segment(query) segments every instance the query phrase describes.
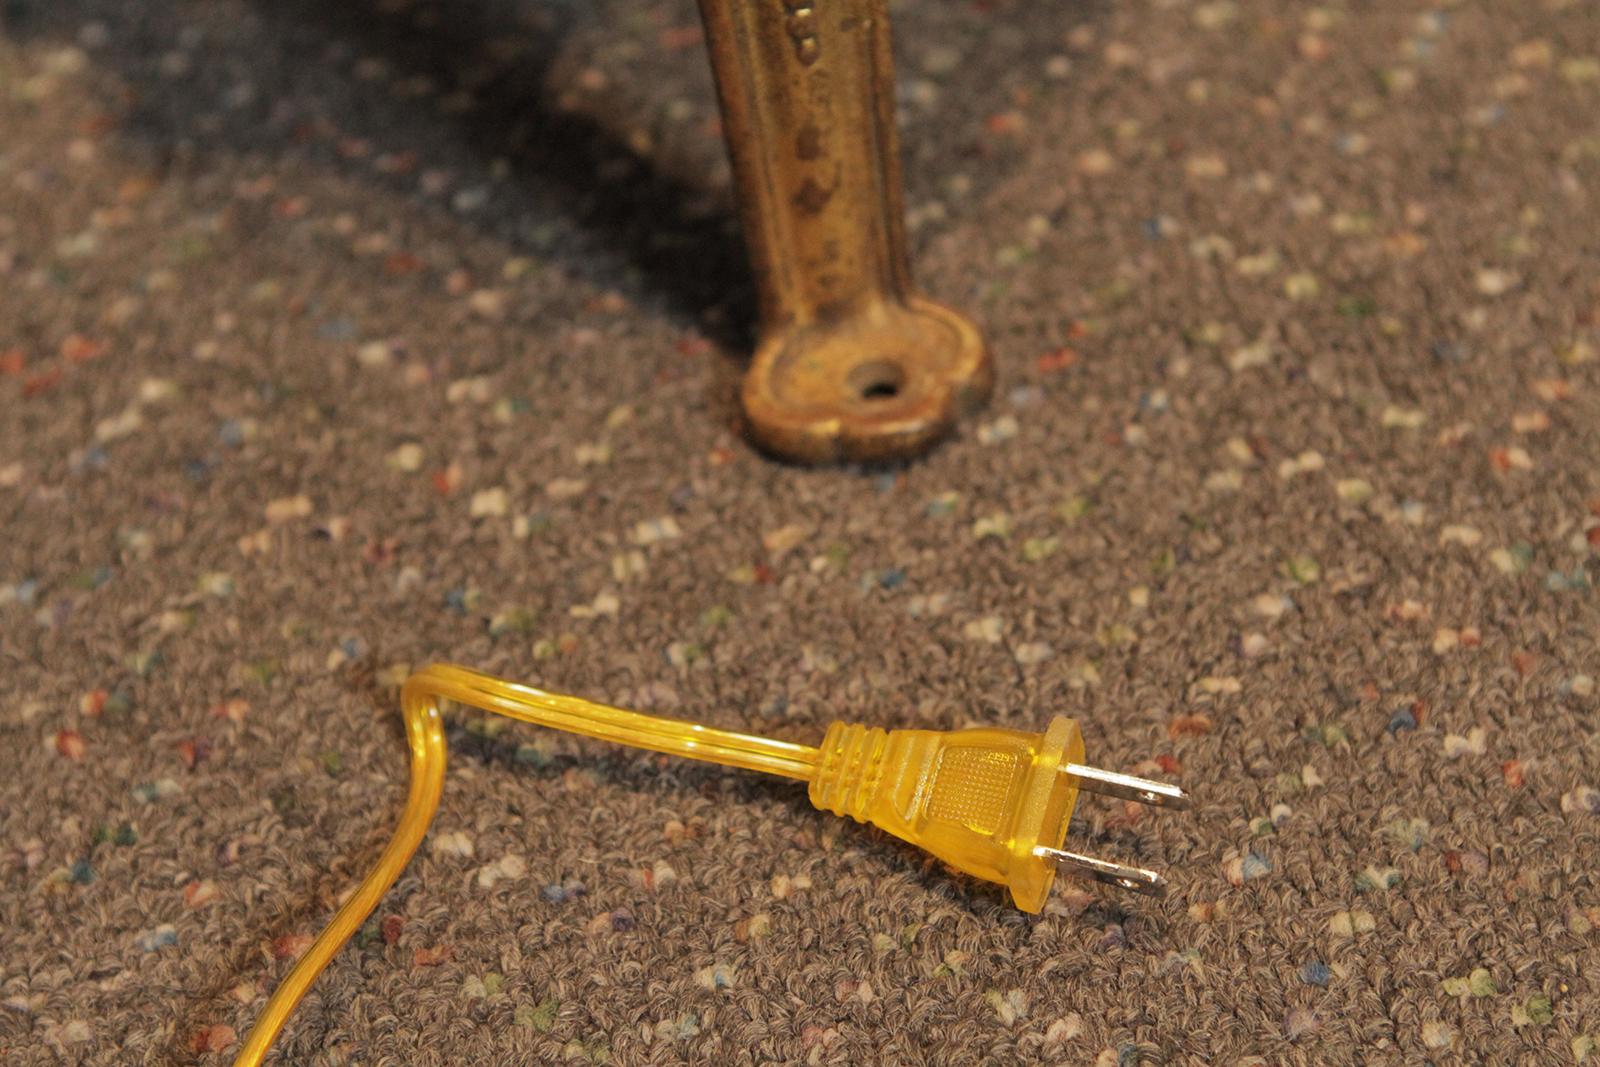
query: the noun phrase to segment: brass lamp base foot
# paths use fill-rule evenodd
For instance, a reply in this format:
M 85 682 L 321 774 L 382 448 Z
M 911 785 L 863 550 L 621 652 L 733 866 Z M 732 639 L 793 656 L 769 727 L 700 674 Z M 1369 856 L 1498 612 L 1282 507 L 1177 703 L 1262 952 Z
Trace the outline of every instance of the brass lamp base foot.
M 761 298 L 761 338 L 742 392 L 749 432 L 758 445 L 787 458 L 805 462 L 905 458 L 924 450 L 988 395 L 994 374 L 985 346 L 968 320 L 915 294 L 907 257 L 895 130 L 894 83 L 887 0 L 700 0 L 744 224 Z
M 919 454 L 952 430 L 959 418 L 983 404 L 993 387 L 993 362 L 976 328 L 965 316 L 914 295 L 905 301 L 877 301 L 846 317 L 790 328 L 763 339 L 744 380 L 742 398 L 749 435 L 762 448 L 792 460 L 809 463 L 889 460 Z

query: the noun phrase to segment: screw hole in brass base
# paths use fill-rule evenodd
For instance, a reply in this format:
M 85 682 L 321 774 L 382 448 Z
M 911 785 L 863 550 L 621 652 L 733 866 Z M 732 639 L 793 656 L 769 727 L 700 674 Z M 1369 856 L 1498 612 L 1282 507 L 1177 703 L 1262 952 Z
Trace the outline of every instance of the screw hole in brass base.
M 906 385 L 906 373 L 899 363 L 886 359 L 876 359 L 857 365 L 849 374 L 847 384 L 851 392 L 861 400 L 870 402 L 891 400 L 900 395 Z

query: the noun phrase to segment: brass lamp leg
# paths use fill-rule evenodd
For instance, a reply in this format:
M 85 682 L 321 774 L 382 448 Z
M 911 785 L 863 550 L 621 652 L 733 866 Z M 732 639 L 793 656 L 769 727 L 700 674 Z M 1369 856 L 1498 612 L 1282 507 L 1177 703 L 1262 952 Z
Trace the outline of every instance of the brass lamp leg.
M 894 84 L 886 0 L 700 0 L 749 249 L 760 293 L 760 340 L 741 394 L 749 431 L 762 447 L 797 461 L 870 460 L 909 456 L 924 450 L 952 428 L 958 416 L 982 403 L 992 386 L 992 364 L 980 336 L 967 318 L 915 294 L 909 277 L 894 119 Z

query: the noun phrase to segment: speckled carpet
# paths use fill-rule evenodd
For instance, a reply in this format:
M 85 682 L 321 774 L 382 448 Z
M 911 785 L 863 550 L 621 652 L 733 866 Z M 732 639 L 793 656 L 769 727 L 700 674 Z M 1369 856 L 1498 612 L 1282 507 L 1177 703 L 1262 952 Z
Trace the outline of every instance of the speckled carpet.
M 596 698 L 807 741 L 835 717 L 939 727 L 1080 717 L 1095 763 L 1180 780 L 1200 801 L 1188 817 L 1085 802 L 1073 841 L 1169 871 L 1175 892 L 1162 903 L 1064 883 L 1037 919 L 882 834 L 812 811 L 799 787 L 458 715 L 442 813 L 417 859 L 290 1023 L 276 1062 L 288 1064 L 1562 1064 L 1600 1061 L 1600 125 L 1600 14 L 1592 2 L 900 0 L 895 6 L 910 222 L 922 285 L 983 322 L 1002 375 L 992 406 L 932 457 L 901 468 L 798 470 L 763 461 L 737 436 L 733 398 L 752 309 L 697 15 L 690 1 L 412 0 L 0 0 L 0 1059 L 7 1064 L 225 1064 L 276 982 L 382 847 L 405 791 L 396 685 L 409 666 L 443 658 Z

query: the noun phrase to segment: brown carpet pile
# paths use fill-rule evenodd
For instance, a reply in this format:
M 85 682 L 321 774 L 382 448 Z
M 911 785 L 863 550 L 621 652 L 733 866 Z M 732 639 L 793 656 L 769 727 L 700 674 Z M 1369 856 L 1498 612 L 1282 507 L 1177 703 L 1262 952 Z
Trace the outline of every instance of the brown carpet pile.
M 691 0 L 0 0 L 0 1062 L 22 1064 L 225 1064 L 275 984 L 387 839 L 405 789 L 396 687 L 409 666 L 445 658 L 558 690 L 809 742 L 835 717 L 934 728 L 1079 717 L 1095 763 L 1180 780 L 1199 800 L 1187 817 L 1086 800 L 1071 841 L 1172 874 L 1165 902 L 1063 883 L 1039 918 L 882 834 L 811 811 L 799 786 L 457 715 L 443 809 L 419 856 L 289 1024 L 277 1062 L 297 1064 L 1559 1064 L 1600 1062 L 1600 15 L 1588 0 L 1116 0 L 900 0 L 895 8 L 910 218 L 919 280 L 985 325 L 1002 375 L 992 406 L 929 459 L 893 469 L 794 470 L 755 455 L 733 429 L 751 302 L 698 20 Z

